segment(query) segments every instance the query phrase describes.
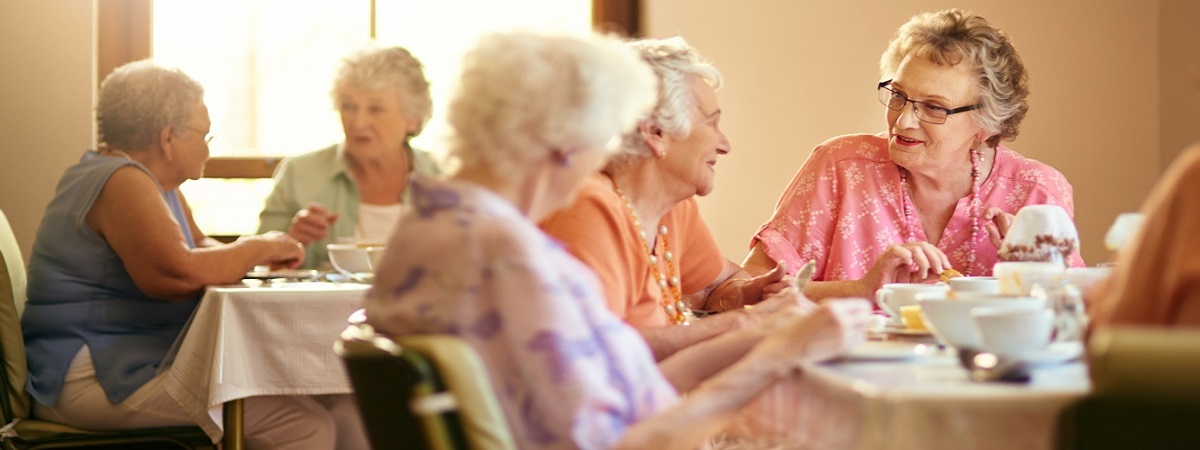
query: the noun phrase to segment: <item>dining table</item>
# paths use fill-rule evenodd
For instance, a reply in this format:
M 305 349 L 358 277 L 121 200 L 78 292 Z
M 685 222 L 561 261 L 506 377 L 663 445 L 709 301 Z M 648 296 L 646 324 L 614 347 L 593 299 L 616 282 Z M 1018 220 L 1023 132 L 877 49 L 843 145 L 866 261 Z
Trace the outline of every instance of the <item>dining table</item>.
M 167 374 L 165 389 L 214 441 L 221 439 L 226 450 L 237 450 L 243 447 L 242 404 L 245 398 L 256 396 L 352 394 L 353 390 L 342 361 L 332 347 L 352 314 L 362 308 L 368 284 L 315 281 L 276 280 L 248 280 L 240 284 L 208 288 L 180 337 L 176 341 L 162 368 Z
M 955 350 L 941 345 L 931 338 L 883 336 L 858 347 L 869 351 L 851 351 L 839 359 L 807 365 L 799 373 L 770 387 L 733 419 L 717 448 L 857 449 L 928 450 L 948 449 L 967 450 L 1013 449 L 1039 450 L 1055 448 L 1058 416 L 1068 404 L 1091 392 L 1086 363 L 1080 360 L 1081 344 L 1055 344 L 1068 352 L 1028 364 L 1025 381 L 974 381 Z

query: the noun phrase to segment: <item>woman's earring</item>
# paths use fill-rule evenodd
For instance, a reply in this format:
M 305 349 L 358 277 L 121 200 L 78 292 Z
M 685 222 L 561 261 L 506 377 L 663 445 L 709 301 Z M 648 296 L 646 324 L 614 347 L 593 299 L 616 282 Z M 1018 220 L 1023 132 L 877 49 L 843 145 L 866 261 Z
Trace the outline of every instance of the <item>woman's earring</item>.
M 574 151 L 564 151 L 560 149 L 554 149 L 551 153 L 554 160 L 559 166 L 564 167 L 569 167 L 571 163 L 570 159 L 570 155 Z

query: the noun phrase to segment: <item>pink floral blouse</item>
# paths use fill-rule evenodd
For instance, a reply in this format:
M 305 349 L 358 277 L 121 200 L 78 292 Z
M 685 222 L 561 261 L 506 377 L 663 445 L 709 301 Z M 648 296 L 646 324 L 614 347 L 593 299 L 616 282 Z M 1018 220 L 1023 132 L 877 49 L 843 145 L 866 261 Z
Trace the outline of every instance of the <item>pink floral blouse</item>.
M 861 279 L 888 246 L 905 242 L 908 231 L 901 199 L 900 168 L 889 158 L 886 138 L 877 135 L 860 134 L 836 137 L 819 145 L 794 178 L 779 200 L 773 217 L 758 230 L 750 245 L 762 242 L 768 255 L 775 261 L 785 261 L 793 272 L 811 259 L 817 262 L 814 280 L 825 281 Z M 991 175 L 981 183 L 979 214 L 994 205 L 1013 215 L 1023 206 L 1033 204 L 1052 204 L 1062 206 L 1073 217 L 1072 187 L 1061 173 L 1049 166 L 1022 156 L 1005 146 L 998 146 Z M 997 258 L 997 249 L 988 239 L 982 218 L 973 241 L 970 195 L 961 199 L 936 246 L 948 256 L 954 268 L 965 274 L 990 275 Z M 916 240 L 926 240 L 926 233 L 914 216 L 912 234 Z M 1069 259 L 1072 266 L 1084 266 L 1081 257 L 1077 251 Z
M 677 393 L 658 370 L 649 349 L 638 333 L 609 311 L 595 275 L 507 201 L 488 190 L 470 183 L 415 177 L 412 186 L 412 201 L 406 206 L 389 241 L 365 307 L 369 324 L 389 335 L 447 333 L 460 336 L 479 352 L 519 449 L 610 449 L 630 426 L 678 402 Z

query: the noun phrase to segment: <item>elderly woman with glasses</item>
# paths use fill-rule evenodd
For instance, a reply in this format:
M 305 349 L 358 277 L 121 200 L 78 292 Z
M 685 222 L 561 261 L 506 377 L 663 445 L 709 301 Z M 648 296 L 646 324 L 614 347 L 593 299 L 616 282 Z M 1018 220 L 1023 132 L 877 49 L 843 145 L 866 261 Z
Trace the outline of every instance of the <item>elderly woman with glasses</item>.
M 34 417 L 86 429 L 107 430 L 199 424 L 215 442 L 223 433 L 215 423 L 191 416 L 165 389 L 170 373 L 161 370 L 170 348 L 183 331 L 207 286 L 235 283 L 257 264 L 296 267 L 305 256 L 301 244 L 280 231 L 244 237 L 225 245 L 203 235 L 178 187 L 187 181 L 200 178 L 209 155 L 208 134 L 211 124 L 202 86 L 182 71 L 145 60 L 123 65 L 106 77 L 98 92 L 96 120 L 101 142 L 98 151 L 87 151 L 80 161 L 66 170 L 41 222 L 29 262 L 28 299 L 21 323 L 29 367 L 28 387 Z M 305 449 L 363 448 L 366 439 L 349 395 L 318 397 L 300 396 L 262 396 L 245 399 L 245 435 L 248 448 Z
M 409 146 L 409 140 L 421 132 L 431 115 L 432 103 L 422 64 L 405 48 L 394 46 L 364 48 L 343 59 L 333 84 L 333 103 L 341 118 L 344 142 L 283 160 L 275 173 L 275 185 L 260 214 L 259 232 L 285 231 L 306 246 L 305 267 L 325 269 L 330 267 L 326 245 L 339 239 L 380 243 L 385 240 L 408 197 L 409 179 L 413 173 L 436 174 L 440 172 L 433 155 Z
M 870 295 L 884 283 L 932 281 L 949 268 L 966 275 L 990 275 L 1000 245 L 1017 209 L 1030 204 L 1057 204 L 1073 214 L 1072 187 L 1060 172 L 999 144 L 1017 137 L 1019 126 L 1028 109 L 1028 78 L 1021 60 L 1007 35 L 979 16 L 961 10 L 951 9 L 916 15 L 900 28 L 881 57 L 882 82 L 876 86 L 886 115 L 887 133 L 838 136 L 819 145 L 780 197 L 773 217 L 758 230 L 744 265 L 750 273 L 765 273 L 784 261 L 792 271 L 805 261 L 816 260 L 816 274 L 805 293 L 811 298 Z M 1073 266 L 1084 264 L 1077 251 L 1068 258 Z
M 833 301 L 807 314 L 787 308 L 774 315 L 770 329 L 744 329 L 711 339 L 657 365 L 640 335 L 605 308 L 604 294 L 595 274 L 536 226 L 536 221 L 567 204 L 614 150 L 608 142 L 641 119 L 656 98 L 654 76 L 629 48 L 612 39 L 510 32 L 486 36 L 466 55 L 458 89 L 449 106 L 448 120 L 453 130 L 450 151 L 460 165 L 446 180 L 416 177 L 411 208 L 405 209 L 391 237 L 366 306 L 368 323 L 388 335 L 452 333 L 478 351 L 518 449 L 616 448 L 698 448 L 762 390 L 812 362 L 831 357 L 861 338 L 870 307 L 864 300 Z M 718 354 L 737 355 L 724 371 L 708 362 Z

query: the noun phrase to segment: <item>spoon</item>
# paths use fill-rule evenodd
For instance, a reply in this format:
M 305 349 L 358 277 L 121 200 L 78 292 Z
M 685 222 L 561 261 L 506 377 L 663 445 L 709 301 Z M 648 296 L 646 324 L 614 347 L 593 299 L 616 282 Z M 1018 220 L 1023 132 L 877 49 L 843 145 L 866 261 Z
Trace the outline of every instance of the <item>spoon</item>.
M 993 353 L 969 349 L 960 349 L 958 354 L 961 364 L 969 371 L 969 375 L 972 380 L 978 382 L 995 382 L 1026 383 L 1032 380 L 1028 365 L 1019 359 L 1007 358 Z

